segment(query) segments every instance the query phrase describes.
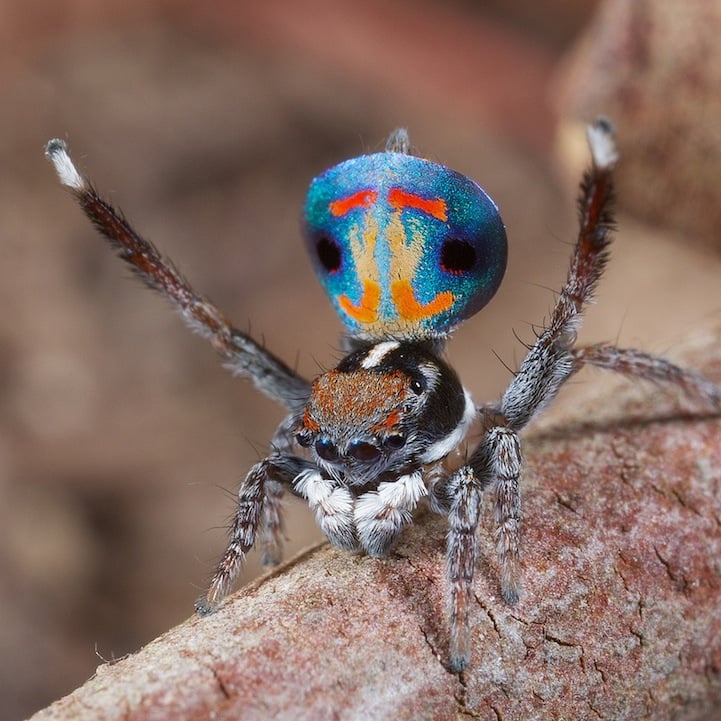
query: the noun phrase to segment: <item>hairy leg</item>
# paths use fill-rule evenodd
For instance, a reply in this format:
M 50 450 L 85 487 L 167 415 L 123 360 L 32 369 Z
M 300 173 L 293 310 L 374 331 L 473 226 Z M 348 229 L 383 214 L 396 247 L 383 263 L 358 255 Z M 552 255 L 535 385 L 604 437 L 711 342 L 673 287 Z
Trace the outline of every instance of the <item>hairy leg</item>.
M 520 585 L 520 478 L 522 463 L 517 432 L 554 399 L 561 386 L 580 366 L 573 349 L 584 305 L 590 301 L 607 261 L 613 223 L 610 209 L 612 197 L 612 169 L 617 159 L 610 126 L 601 120 L 588 130 L 593 161 L 583 180 L 579 204 L 580 226 L 567 278 L 543 332 L 539 335 L 504 394 L 498 407 L 486 406 L 477 410 L 486 430 L 468 465 L 453 474 L 447 483 L 437 482 L 431 486 L 432 504 L 449 514 L 448 575 L 451 588 L 451 665 L 456 671 L 465 668 L 470 658 L 470 639 L 468 627 L 468 608 L 472 600 L 472 586 L 476 555 L 476 534 L 482 490 L 490 485 L 494 489 L 497 544 L 503 598 L 511 604 L 518 600 Z
M 301 409 L 308 397 L 311 388 L 307 382 L 246 334 L 235 328 L 215 305 L 195 291 L 169 260 L 164 258 L 153 244 L 140 236 L 117 209 L 101 198 L 91 184 L 78 173 L 62 140 L 52 140 L 47 144 L 46 155 L 53 162 L 61 182 L 70 188 L 87 216 L 121 258 L 129 264 L 138 278 L 147 286 L 166 298 L 179 313 L 186 324 L 195 332 L 206 338 L 225 360 L 230 370 L 251 379 L 259 390 L 292 410 Z
M 469 624 L 469 609 L 473 601 L 473 583 L 477 558 L 477 533 L 480 515 L 483 486 L 470 466 L 463 466 L 450 477 L 447 482 L 434 489 L 443 498 L 452 499 L 448 511 L 449 528 L 447 540 L 446 570 L 450 591 L 450 665 L 452 670 L 456 672 L 462 671 L 469 664 L 471 653 L 471 642 Z
M 308 462 L 297 457 L 275 454 L 254 465 L 240 486 L 238 493 L 238 502 L 229 536 L 229 541 L 209 585 L 207 592 L 196 601 L 195 608 L 199 614 L 205 615 L 214 611 L 230 591 L 248 551 L 255 545 L 259 529 L 265 533 L 273 530 L 264 527 L 268 523 L 267 508 L 271 506 L 270 516 L 272 520 L 277 510 L 277 489 L 280 484 L 291 484 L 296 475 L 307 468 Z M 280 525 L 280 516 L 278 511 L 278 522 Z
M 500 409 L 508 427 L 518 431 L 553 400 L 561 386 L 577 369 L 577 362 L 572 352 L 577 330 L 581 326 L 583 306 L 590 301 L 607 261 L 613 223 L 611 211 L 612 193 L 612 170 L 617 158 L 610 126 L 602 120 L 589 128 L 589 141 L 593 161 L 582 182 L 579 203 L 579 215 L 580 227 L 567 278 L 543 332 L 539 335 L 504 394 Z
M 641 379 L 681 390 L 689 399 L 709 405 L 714 408 L 721 408 L 721 388 L 697 373 L 677 366 L 664 359 L 633 349 L 627 349 L 601 344 L 573 349 L 572 354 L 578 368 L 584 365 L 591 365 L 620 373 L 627 376 Z

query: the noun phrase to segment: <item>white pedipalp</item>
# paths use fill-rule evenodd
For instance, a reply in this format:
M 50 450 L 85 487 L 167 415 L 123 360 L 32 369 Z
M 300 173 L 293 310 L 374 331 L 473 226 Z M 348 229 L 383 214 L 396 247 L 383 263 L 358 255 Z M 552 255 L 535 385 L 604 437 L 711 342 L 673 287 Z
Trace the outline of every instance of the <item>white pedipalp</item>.
M 422 471 L 418 469 L 412 473 L 400 477 L 394 481 L 380 483 L 377 490 L 365 493 L 356 500 L 354 512 L 354 520 L 360 545 L 371 555 L 378 556 L 385 555 L 400 533 L 412 520 L 412 512 L 420 499 L 428 494 L 424 481 Z
M 293 483 L 294 489 L 306 499 L 315 516 L 317 523 L 324 534 L 334 545 L 347 550 L 357 550 L 358 545 L 354 524 L 354 499 L 347 486 L 339 486 L 337 482 L 332 479 L 326 478 L 317 470 L 307 470 L 297 476 Z

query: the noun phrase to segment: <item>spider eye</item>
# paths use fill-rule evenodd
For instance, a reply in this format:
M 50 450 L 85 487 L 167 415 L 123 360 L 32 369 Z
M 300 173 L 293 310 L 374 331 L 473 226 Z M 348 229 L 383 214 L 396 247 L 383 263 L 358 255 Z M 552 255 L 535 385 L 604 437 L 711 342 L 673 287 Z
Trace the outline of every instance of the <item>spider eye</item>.
M 321 236 L 316 243 L 316 251 L 321 264 L 326 271 L 330 273 L 340 270 L 342 257 L 339 245 L 333 240 L 326 236 Z
M 419 378 L 414 378 L 410 383 L 410 388 L 416 395 L 420 395 L 424 392 L 426 388 L 426 384 L 425 379 Z
M 323 439 L 318 439 L 315 444 L 315 450 L 318 456 L 322 459 L 329 462 L 335 462 L 339 460 L 340 455 L 336 446 L 331 441 Z
M 350 444 L 348 451 L 349 455 L 357 460 L 364 462 L 373 462 L 379 460 L 381 453 L 380 449 L 374 444 L 362 441 L 357 441 Z
M 399 434 L 392 434 L 383 441 L 383 445 L 390 450 L 397 450 L 403 447 L 406 443 L 406 439 L 403 435 Z
M 452 238 L 444 241 L 441 248 L 441 266 L 444 271 L 455 274 L 461 274 L 469 271 L 475 266 L 477 256 L 475 248 L 471 244 L 466 241 Z
M 302 447 L 307 448 L 312 445 L 312 439 L 311 435 L 304 431 L 296 433 L 295 438 L 296 442 Z

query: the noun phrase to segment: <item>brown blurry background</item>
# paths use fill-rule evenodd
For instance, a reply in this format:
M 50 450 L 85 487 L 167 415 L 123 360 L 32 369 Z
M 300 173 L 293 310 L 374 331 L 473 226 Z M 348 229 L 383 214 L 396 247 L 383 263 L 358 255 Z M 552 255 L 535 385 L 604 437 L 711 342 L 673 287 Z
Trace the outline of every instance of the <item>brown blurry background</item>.
M 283 411 L 222 369 L 207 344 L 189 333 L 162 301 L 142 289 L 104 246 L 58 183 L 42 152 L 48 138 L 66 138 L 79 167 L 232 319 L 310 377 L 337 360 L 340 325 L 311 272 L 298 231 L 300 206 L 309 178 L 344 158 L 381 149 L 388 131 L 403 124 L 420 152 L 477 179 L 498 202 L 509 231 L 510 259 L 506 281 L 490 307 L 457 332 L 448 354 L 477 400 L 500 394 L 509 373 L 494 354 L 513 367 L 523 351 L 511 331 L 531 340 L 531 323 L 541 323 L 564 276 L 575 223 L 575 171 L 584 153 L 577 122 L 605 111 L 618 121 L 620 137 L 634 138 L 624 152 L 638 172 L 626 186 L 650 188 L 641 160 L 652 158 L 652 177 L 679 177 L 666 169 L 652 146 L 635 166 L 648 116 L 668 117 L 676 95 L 665 91 L 645 102 L 638 73 L 629 73 L 622 92 L 597 78 L 618 76 L 608 64 L 624 58 L 654 68 L 654 44 L 623 25 L 648 26 L 622 14 L 591 28 L 577 45 L 598 4 L 594 0 L 368 1 L 322 0 L 202 3 L 134 0 L 118 3 L 83 0 L 0 1 L 0 674 L 0 721 L 24 717 L 80 684 L 102 662 L 128 653 L 188 616 L 224 544 L 224 526 L 233 509 L 232 494 L 247 468 L 261 456 Z M 666 352 L 696 325 L 721 313 L 720 262 L 713 250 L 714 226 L 702 227 L 719 199 L 702 191 L 714 182 L 681 157 L 685 183 L 646 194 L 680 210 L 667 224 L 658 209 L 625 207 L 612 265 L 582 337 Z M 306 508 L 289 500 L 287 553 L 320 537 Z M 703 98 L 719 85 L 689 73 L 683 76 Z M 689 127 L 714 127 L 716 107 L 689 117 Z M 715 165 L 718 147 L 703 134 L 698 155 Z M 688 129 L 673 126 L 675 142 L 688 145 Z M 577 383 L 597 382 L 599 376 L 588 372 Z M 705 185 L 685 191 L 700 173 Z M 245 577 L 259 571 L 253 556 Z

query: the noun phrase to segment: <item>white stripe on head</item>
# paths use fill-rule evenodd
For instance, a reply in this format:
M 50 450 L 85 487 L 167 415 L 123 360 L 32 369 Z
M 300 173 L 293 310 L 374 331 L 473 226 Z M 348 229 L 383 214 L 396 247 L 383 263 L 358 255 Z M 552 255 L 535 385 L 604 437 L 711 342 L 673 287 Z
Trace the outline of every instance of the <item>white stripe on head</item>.
M 364 369 L 371 369 L 376 367 L 380 364 L 387 354 L 398 348 L 400 344 L 398 341 L 384 341 L 373 346 L 369 351 L 365 359 L 362 361 L 361 366 Z

